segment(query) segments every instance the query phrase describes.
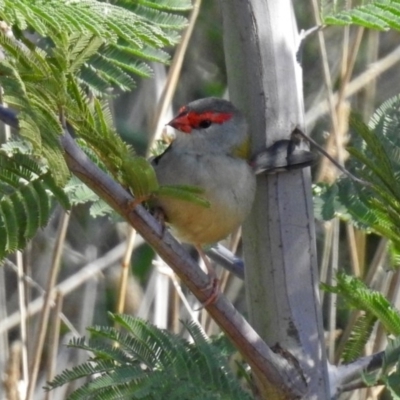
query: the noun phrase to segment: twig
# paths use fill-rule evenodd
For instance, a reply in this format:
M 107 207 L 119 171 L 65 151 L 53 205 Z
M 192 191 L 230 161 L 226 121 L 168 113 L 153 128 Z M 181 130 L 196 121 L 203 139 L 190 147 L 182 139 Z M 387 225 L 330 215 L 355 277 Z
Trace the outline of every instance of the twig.
M 240 279 L 244 280 L 245 269 L 243 261 L 240 257 L 238 257 L 225 247 L 220 244 L 218 244 L 205 252 L 213 260 Z
M 61 139 L 67 163 L 72 173 L 76 175 L 115 210 L 123 216 L 160 255 L 163 259 L 178 275 L 183 282 L 192 292 L 201 303 L 205 303 L 213 290 L 208 276 L 203 273 L 196 263 L 178 242 L 140 205 L 133 210 L 129 206 L 134 200 L 131 194 L 93 163 L 76 144 L 66 130 Z M 303 395 L 306 390 L 305 384 L 295 367 L 282 357 L 274 353 L 262 340 L 246 320 L 242 317 L 228 300 L 221 294 L 215 302 L 206 306 L 208 311 L 216 321 L 220 327 L 237 347 L 252 368 L 254 373 L 260 377 L 268 377 L 268 380 L 292 395 Z
M 130 262 L 131 258 L 136 237 L 136 230 L 130 227 L 129 228 L 127 244 L 124 256 L 121 262 L 121 271 L 119 287 L 119 291 L 117 309 L 117 313 L 123 313 L 125 308 L 126 292 L 127 288 L 127 284 L 130 270 Z
M 388 254 L 388 244 L 389 242 L 387 238 L 381 238 L 375 252 L 373 257 L 367 269 L 368 272 L 364 281 L 367 286 L 370 286 L 374 279 L 379 269 L 384 262 Z
M 328 309 L 328 358 L 332 364 L 334 360 L 335 352 L 336 328 L 337 306 L 337 294 L 331 292 L 328 301 L 329 306 Z M 340 228 L 339 221 L 337 218 L 332 221 L 332 236 L 331 259 L 331 265 L 330 272 L 328 275 L 328 284 L 333 285 L 336 274 L 337 274 L 339 261 L 339 244 Z
M 165 125 L 164 117 L 168 108 L 171 104 L 172 99 L 175 93 L 177 85 L 180 75 L 184 59 L 194 28 L 200 10 L 201 0 L 195 0 L 193 3 L 193 7 L 189 18 L 188 25 L 184 32 L 182 33 L 180 42 L 175 51 L 168 73 L 167 78 L 162 90 L 160 98 L 158 100 L 154 117 L 150 126 L 151 137 L 149 139 L 148 154 L 154 140 L 159 138 Z M 154 313 L 155 317 L 162 315 L 165 322 L 168 318 L 165 312 L 165 308 L 167 305 L 167 299 L 160 299 L 160 293 L 157 291 L 155 299 L 157 303 L 155 306 Z M 168 292 L 169 281 L 165 279 L 164 284 L 168 286 L 165 288 L 164 293 Z M 158 310 L 158 305 L 161 305 L 162 310 Z
M 23 273 L 21 277 L 25 283 L 31 287 L 35 288 L 39 293 L 44 294 L 45 290 L 35 281 L 30 276 Z M 18 270 L 18 266 L 8 259 L 5 259 L 3 264 L 13 270 L 17 275 L 17 277 L 19 272 Z
M 340 393 L 352 391 L 352 392 L 358 389 L 362 389 L 371 388 L 367 383 L 361 380 L 359 380 L 347 384 L 342 386 L 340 390 Z M 384 384 L 386 387 L 385 383 L 381 382 L 378 380 L 374 386 L 374 387 L 381 386 L 383 390 L 384 388 Z M 366 398 L 371 399 L 371 396 Z M 372 397 L 375 398 L 377 397 Z
M 400 46 L 398 46 L 390 53 L 379 61 L 370 65 L 368 69 L 352 80 L 346 87 L 344 94 L 344 98 L 347 98 L 353 95 L 365 87 L 370 82 L 395 65 L 400 61 Z M 329 110 L 328 101 L 325 100 L 320 102 L 306 113 L 306 126 L 310 126 L 312 124 Z M 338 102 L 339 98 L 338 92 L 334 93 L 332 100 L 335 106 Z
M 367 267 L 368 273 L 364 281 L 367 286 L 370 286 L 376 273 L 378 269 L 381 265 L 387 255 L 387 239 L 382 238 L 379 243 L 378 247 L 370 264 L 368 268 Z M 335 362 L 339 362 L 341 354 L 347 341 L 349 338 L 356 322 L 361 313 L 360 311 L 356 310 L 351 312 L 349 320 L 344 330 L 338 343 L 336 353 Z
M 363 275 L 361 271 L 360 260 L 359 254 L 362 254 L 362 248 L 359 248 L 357 245 L 356 235 L 354 226 L 347 222 L 346 226 L 348 245 L 349 243 L 349 249 L 351 262 L 352 272 L 354 276 L 358 277 L 362 277 Z
M 181 300 L 184 306 L 192 319 L 193 323 L 194 322 L 203 330 L 202 326 L 199 323 L 194 311 L 190 305 L 184 293 L 183 292 L 181 287 L 174 273 L 171 273 L 171 269 L 170 268 L 166 268 L 162 265 L 158 266 L 159 270 L 159 272 L 164 274 L 169 277 L 175 288 L 176 292 Z
M 22 361 L 22 375 L 25 385 L 28 385 L 29 379 L 28 352 L 27 354 L 27 325 L 26 308 L 25 287 L 23 277 L 23 260 L 22 253 L 18 250 L 16 255 L 17 261 L 18 290 L 19 307 L 21 319 L 20 320 L 21 351 Z
M 4 321 L 7 317 L 7 303 L 6 288 L 8 285 L 8 279 L 6 283 L 5 269 L 0 267 L 0 321 Z M 10 353 L 9 340 L 9 335 L 5 332 L 0 332 L 0 371 L 5 371 L 6 367 L 9 362 Z
M 133 210 L 129 206 L 134 200 L 131 194 L 93 163 L 79 147 L 66 129 L 64 135 L 60 137 L 61 144 L 65 152 L 65 158 L 70 171 L 85 183 L 115 210 L 126 219 L 157 252 L 163 259 L 178 275 L 183 282 L 192 292 L 201 303 L 205 303 L 210 296 L 212 289 L 208 276 L 203 273 L 195 262 L 179 243 L 140 205 Z M 268 347 L 245 319 L 237 311 L 222 293 L 215 302 L 206 306 L 207 310 L 241 353 L 259 379 L 267 379 L 275 386 L 280 388 L 288 396 L 303 397 L 307 390 L 306 384 L 296 367 L 283 357 L 275 353 Z
M 22 279 L 26 282 L 25 283 L 31 287 L 33 287 L 44 297 L 46 291 L 35 281 L 29 276 L 23 273 Z M 61 320 L 72 333 L 78 337 L 79 333 L 75 328 L 71 322 L 66 316 L 66 315 L 60 312 L 59 316 Z M 9 267 L 15 272 L 17 273 L 18 269 L 16 265 L 12 263 L 9 259 L 5 259 L 4 264 Z M 33 315 L 30 309 L 28 309 L 27 318 Z M 7 325 L 7 321 L 14 319 L 12 314 L 5 322 Z M 6 332 L 7 329 L 0 329 L 0 333 Z M 53 301 L 51 305 L 52 307 L 56 304 Z M 40 310 L 41 306 L 39 306 L 36 312 Z M 12 328 L 12 325 L 7 328 Z
M 333 231 L 333 227 L 332 220 L 328 221 L 325 221 L 324 226 L 324 233 L 325 231 L 322 257 L 320 267 L 320 281 L 324 283 L 328 283 L 327 279 L 328 279 L 329 260 L 331 259 L 332 245 Z M 320 297 L 321 305 L 325 304 L 324 303 L 325 295 L 325 290 L 320 290 Z
M 303 133 L 300 129 L 296 129 L 293 134 L 300 135 L 304 139 L 311 144 L 322 154 L 326 157 L 342 172 L 352 180 L 362 185 L 368 187 L 372 187 L 371 183 L 370 183 L 359 178 L 358 178 L 352 174 L 335 160 L 331 155 L 316 142 L 311 138 Z
M 158 103 L 156 113 L 151 131 L 152 131 L 153 138 L 158 138 L 163 127 L 162 123 L 164 114 L 170 104 L 174 94 L 180 74 L 185 54 L 191 37 L 193 32 L 194 26 L 198 16 L 201 4 L 201 0 L 195 0 L 191 14 L 189 18 L 188 26 L 181 36 L 181 40 L 175 51 L 164 88 Z
M 45 339 L 53 294 L 53 290 L 55 285 L 58 274 L 61 261 L 62 250 L 65 238 L 70 216 L 69 212 L 64 212 L 61 219 L 57 236 L 56 247 L 53 255 L 52 266 L 47 286 L 42 312 L 38 326 L 39 328 L 36 340 L 35 351 L 34 357 L 31 366 L 30 371 L 31 373 L 26 398 L 26 400 L 32 400 L 36 384 L 43 347 Z
M 152 263 L 159 266 L 156 271 L 154 278 L 153 308 L 152 316 L 153 318 L 154 324 L 162 329 L 167 329 L 168 327 L 170 306 L 169 302 L 171 290 L 170 279 L 164 274 L 160 273 L 160 264 L 172 274 L 174 274 L 173 270 L 158 256 Z
M 60 291 L 64 296 L 73 291 L 97 274 L 106 268 L 113 265 L 120 260 L 124 253 L 127 244 L 123 242 L 111 250 L 102 257 L 90 263 L 85 266 L 72 276 L 60 283 L 53 289 L 56 291 Z M 12 314 L 0 324 L 0 333 L 6 332 L 19 324 L 20 318 L 19 311 Z M 46 292 L 44 290 L 42 295 L 29 303 L 27 310 L 27 316 L 30 317 L 36 314 L 42 309 Z M 73 327 L 67 325 L 74 334 L 79 335 Z M 66 323 L 66 322 L 63 318 L 63 322 Z
M 349 364 L 338 366 L 340 367 L 332 366 L 330 368 L 331 387 L 336 388 L 336 393 L 332 393 L 332 395 L 337 395 L 344 391 L 352 390 L 349 389 L 353 387 L 358 389 L 360 384 L 359 380 L 363 372 L 372 372 L 382 367 L 385 355 L 384 351 L 378 353 L 360 358 L 354 362 Z M 360 386 L 361 388 L 366 386 Z
M 220 278 L 220 288 L 230 301 L 235 302 L 235 298 L 229 297 L 229 283 L 232 283 L 232 275 L 228 269 L 223 269 Z M 227 250 L 233 254 L 236 254 L 242 235 L 242 231 L 241 227 L 234 232 L 230 235 L 229 239 L 228 248 Z M 210 336 L 215 333 L 218 333 L 217 325 L 213 319 L 207 314 L 204 326 L 208 336 Z M 239 284 L 243 288 L 244 282 L 240 281 Z
M 59 340 L 60 332 L 60 325 L 61 320 L 59 316 L 61 315 L 63 300 L 63 296 L 60 292 L 56 292 L 55 307 L 53 311 L 53 315 L 54 317 L 51 331 L 50 340 L 50 352 L 48 358 L 48 362 L 47 381 L 52 381 L 55 375 L 56 369 L 56 365 L 55 365 L 57 358 Z M 46 391 L 45 400 L 52 400 L 53 396 L 53 391 Z

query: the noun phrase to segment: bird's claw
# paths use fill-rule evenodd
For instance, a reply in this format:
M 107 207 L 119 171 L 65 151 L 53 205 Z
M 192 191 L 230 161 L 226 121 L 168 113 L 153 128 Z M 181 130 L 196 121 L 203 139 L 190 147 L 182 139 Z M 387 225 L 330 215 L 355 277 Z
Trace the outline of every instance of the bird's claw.
M 160 234 L 163 238 L 167 227 L 166 222 L 166 218 L 164 210 L 160 207 L 156 207 L 151 210 L 151 213 L 161 226 L 161 232 Z
M 304 146 L 300 136 L 301 131 L 297 128 L 292 133 L 290 140 L 279 140 L 269 147 L 256 155 L 251 161 L 251 165 L 255 173 L 258 174 L 265 172 L 270 174 L 282 171 L 286 171 L 299 168 L 303 168 L 312 165 L 316 158 L 314 154 L 312 153 Z
M 214 304 L 217 301 L 220 294 L 221 293 L 220 288 L 220 280 L 215 275 L 214 277 L 210 277 L 211 281 L 212 282 L 203 289 L 200 290 L 204 291 L 208 291 L 211 290 L 210 294 L 205 302 L 203 302 L 201 306 L 194 311 L 199 311 L 210 305 Z
M 150 196 L 137 196 L 132 200 L 128 201 L 127 207 L 129 212 L 133 211 L 137 206 L 149 200 Z

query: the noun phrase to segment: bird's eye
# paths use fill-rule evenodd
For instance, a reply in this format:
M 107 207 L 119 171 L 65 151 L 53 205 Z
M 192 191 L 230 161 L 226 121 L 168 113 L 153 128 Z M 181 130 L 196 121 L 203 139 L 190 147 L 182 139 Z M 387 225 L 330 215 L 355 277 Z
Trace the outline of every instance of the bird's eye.
M 211 127 L 212 122 L 210 120 L 206 119 L 199 122 L 199 128 L 205 129 L 209 127 L 210 125 Z

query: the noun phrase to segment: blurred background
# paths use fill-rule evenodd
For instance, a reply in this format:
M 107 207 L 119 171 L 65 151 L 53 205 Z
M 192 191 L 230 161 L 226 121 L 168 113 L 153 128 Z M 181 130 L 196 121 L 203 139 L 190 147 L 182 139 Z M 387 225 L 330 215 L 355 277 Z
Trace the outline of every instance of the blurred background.
M 160 327 L 179 333 L 183 330 L 180 320 L 198 319 L 209 335 L 219 332 L 205 311 L 193 311 L 200 305 L 147 244 L 117 217 L 90 217 L 87 205 L 74 207 L 68 218 L 61 208 L 56 208 L 51 223 L 37 234 L 25 251 L 9 258 L 0 270 L 0 371 L 4 379 L 0 386 L 0 399 L 19 399 L 10 382 L 22 384 L 21 375 L 21 337 L 20 314 L 27 314 L 27 358 L 32 357 L 44 293 L 57 249 L 61 249 L 61 267 L 56 286 L 56 303 L 47 329 L 46 343 L 42 357 L 35 399 L 63 399 L 75 388 L 71 385 L 46 393 L 42 388 L 53 375 L 82 361 L 88 356 L 85 352 L 68 349 L 65 345 L 73 335 L 84 336 L 86 327 L 96 324 L 109 325 L 107 311 L 121 311 L 144 318 Z M 349 140 L 347 123 L 350 107 L 357 110 L 367 122 L 374 110 L 385 100 L 399 93 L 399 33 L 369 31 L 359 28 L 328 27 L 323 30 L 326 54 L 321 53 L 321 46 L 316 33 L 308 37 L 303 48 L 304 89 L 307 133 L 334 155 L 346 159 L 345 146 Z M 211 96 L 228 96 L 222 39 L 222 25 L 218 1 L 202 0 L 200 9 L 184 58 L 172 99 L 157 123 L 158 106 L 170 69 L 162 65 L 153 65 L 154 79 L 137 80 L 137 89 L 130 93 L 123 93 L 111 103 L 118 133 L 141 154 L 149 154 L 149 147 L 158 125 L 158 136 L 166 134 L 164 126 L 180 106 L 195 99 Z M 390 294 L 392 302 L 400 307 L 397 286 L 398 272 L 390 272 L 385 239 L 359 231 L 344 222 L 334 221 L 317 223 L 318 252 L 322 281 L 329 280 L 337 266 L 360 277 L 367 277 L 370 286 Z M 323 303 L 325 314 L 338 313 L 333 327 L 326 317 L 327 346 L 332 339 L 340 348 L 340 339 L 351 323 L 348 312 L 341 309 L 324 294 Z M 217 266 L 223 285 L 223 291 L 241 312 L 246 314 L 243 283 Z M 315 12 L 311 2 L 294 2 L 299 29 L 306 30 L 315 26 Z M 315 182 L 333 182 L 340 174 L 328 161 L 319 159 L 312 171 Z M 336 121 L 339 140 L 332 140 L 332 114 L 329 110 L 328 93 L 323 72 L 323 63 L 330 68 L 332 83 L 330 91 L 336 102 Z M 379 388 L 353 393 L 356 399 L 384 397 Z M 227 240 L 224 244 L 240 255 L 240 235 Z M 369 345 L 371 351 L 376 351 L 385 346 L 377 331 Z M 23 298 L 18 290 L 18 262 L 23 264 Z M 336 252 L 336 265 L 331 264 L 332 252 Z M 172 57 L 179 50 L 168 49 Z M 62 227 L 66 228 L 66 236 L 62 238 Z

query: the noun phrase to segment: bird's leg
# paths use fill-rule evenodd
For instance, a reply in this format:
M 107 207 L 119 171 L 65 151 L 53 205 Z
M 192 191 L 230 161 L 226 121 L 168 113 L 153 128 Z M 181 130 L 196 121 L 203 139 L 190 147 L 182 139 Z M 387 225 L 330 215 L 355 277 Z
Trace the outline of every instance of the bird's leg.
M 163 237 L 165 232 L 167 228 L 166 220 L 166 216 L 163 209 L 160 207 L 154 207 L 151 211 L 151 213 L 156 220 L 158 221 L 161 226 L 161 236 Z
M 129 201 L 129 202 L 128 206 L 129 210 L 133 210 L 135 208 L 139 205 L 149 200 L 150 196 L 136 196 L 133 200 Z
M 215 270 L 211 264 L 204 251 L 201 246 L 197 245 L 195 247 L 204 263 L 207 269 L 208 275 L 211 281 L 211 285 L 207 286 L 208 287 L 203 290 L 207 290 L 211 289 L 211 293 L 207 300 L 203 303 L 201 309 L 209 305 L 214 303 L 217 299 L 220 293 L 220 282 Z
M 208 298 L 197 311 L 209 305 L 214 303 L 217 299 L 219 295 L 220 291 L 220 282 L 215 270 L 211 264 L 205 253 L 200 245 L 194 245 L 197 251 L 203 261 L 207 269 L 208 275 L 212 283 L 204 289 L 205 291 L 211 289 L 210 295 Z M 152 210 L 152 214 L 157 220 L 161 225 L 162 229 L 161 234 L 163 236 L 167 226 L 166 223 L 166 217 L 164 211 L 161 207 L 156 207 Z
M 127 210 L 129 213 L 134 211 L 134 210 L 137 206 L 142 204 L 150 200 L 151 199 L 151 195 L 146 195 L 142 196 L 135 196 L 131 201 L 130 199 L 127 203 Z M 127 189 L 129 192 L 129 193 L 133 194 L 131 190 Z

